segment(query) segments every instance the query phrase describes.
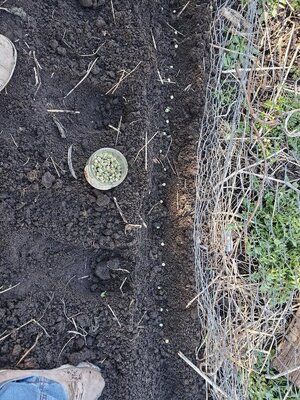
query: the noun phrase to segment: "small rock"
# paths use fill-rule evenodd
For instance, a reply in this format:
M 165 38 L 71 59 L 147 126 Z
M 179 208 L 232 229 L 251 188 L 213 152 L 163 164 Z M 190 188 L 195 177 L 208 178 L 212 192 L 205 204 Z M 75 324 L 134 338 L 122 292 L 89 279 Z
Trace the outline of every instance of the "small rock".
M 18 345 L 18 344 L 14 346 L 12 351 L 12 355 L 15 356 L 17 356 L 21 353 L 22 349 L 21 345 Z
M 34 182 L 37 178 L 37 172 L 34 170 L 32 170 L 27 173 L 27 178 L 29 181 L 30 182 Z
M 114 72 L 112 71 L 107 71 L 107 75 L 112 78 L 114 79 L 116 76 Z
M 2 354 L 6 354 L 9 350 L 9 348 L 8 343 L 4 343 L 6 344 L 2 344 L 1 349 L 2 350 L 0 350 Z
M 95 203 L 96 202 L 96 198 L 92 195 L 89 195 L 88 193 L 87 197 L 87 201 L 91 203 Z
M 66 56 L 67 52 L 65 48 L 61 46 L 58 46 L 56 50 L 58 54 L 62 56 Z
M 42 179 L 42 184 L 45 188 L 50 189 L 55 180 L 55 178 L 51 173 L 47 171 L 43 176 Z
M 112 258 L 114 259 L 111 259 L 106 262 L 107 266 L 110 270 L 115 270 L 120 268 L 120 259 L 116 258 Z
M 97 18 L 96 25 L 99 29 L 100 29 L 104 28 L 106 25 L 106 23 L 104 19 L 100 16 Z
M 104 207 L 108 205 L 110 203 L 110 199 L 109 196 L 108 196 L 104 194 L 98 194 L 97 201 L 96 199 L 96 204 L 100 207 Z
M 96 292 L 98 289 L 98 285 L 97 284 L 93 284 L 92 286 L 91 284 L 90 291 L 92 292 Z
M 94 66 L 91 72 L 92 72 L 93 75 L 96 75 L 100 73 L 101 71 L 100 67 L 96 65 L 94 65 Z
M 61 189 L 63 186 L 63 181 L 61 179 L 57 179 L 57 180 L 54 185 L 54 188 L 57 189 Z
M 94 1 L 92 0 L 79 0 L 80 5 L 83 7 L 88 8 L 93 6 Z
M 110 275 L 110 271 L 108 267 L 106 262 L 100 262 L 96 267 L 95 271 L 95 275 L 101 280 L 110 280 L 111 276 Z
M 39 190 L 39 184 L 37 183 L 35 183 L 30 186 L 32 187 L 30 187 L 33 192 L 38 192 Z
M 89 149 L 89 141 L 87 139 L 83 139 L 83 140 L 81 144 L 82 148 L 85 150 Z
M 87 347 L 92 348 L 90 347 L 94 347 L 93 346 L 94 339 L 90 336 L 88 336 L 86 340 Z M 83 359 L 88 360 L 92 358 L 92 356 L 90 355 L 88 355 L 84 357 L 81 357 L 81 361 Z M 75 365 L 78 363 L 74 364 L 73 362 L 73 365 Z
M 78 325 L 82 328 L 87 329 L 90 325 L 90 320 L 88 316 L 84 314 L 83 314 L 76 317 L 76 321 Z
M 70 232 L 73 226 L 73 223 L 71 222 L 66 224 L 66 228 L 67 232 Z
M 50 46 L 53 50 L 57 50 L 56 49 L 58 46 L 59 45 L 57 40 L 54 39 L 50 41 Z
M 77 338 L 75 345 L 78 350 L 82 350 L 84 348 L 85 344 L 84 339 L 82 337 L 78 337 L 80 338 Z

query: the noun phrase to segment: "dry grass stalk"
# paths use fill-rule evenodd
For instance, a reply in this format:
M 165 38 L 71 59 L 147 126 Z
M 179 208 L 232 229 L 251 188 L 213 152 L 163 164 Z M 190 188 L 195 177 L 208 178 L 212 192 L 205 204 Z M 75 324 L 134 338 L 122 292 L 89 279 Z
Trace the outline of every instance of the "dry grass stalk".
M 73 167 L 72 160 L 72 153 L 73 145 L 70 145 L 69 149 L 68 150 L 68 165 L 70 172 L 74 179 L 77 179 L 77 177 Z
M 111 0 L 111 6 L 112 14 L 114 22 L 114 24 L 116 24 L 116 20 L 115 11 L 113 0 Z
M 35 91 L 34 96 L 35 97 L 37 93 L 40 88 L 42 82 L 41 81 L 40 70 L 41 72 L 42 68 L 36 57 L 35 51 L 33 50 L 34 51 L 30 51 L 29 55 L 32 56 L 35 64 L 34 70 L 35 76 L 35 86 L 37 87 Z
M 178 354 L 180 358 L 181 358 L 191 367 L 211 386 L 224 397 L 224 398 L 229 400 L 230 399 L 224 391 L 217 385 L 205 374 L 197 367 L 181 352 L 178 353 Z
M 55 117 L 54 116 L 53 120 L 61 136 L 61 138 L 66 138 L 66 131 L 64 127 L 60 121 Z
M 36 338 L 34 343 L 33 344 L 23 355 L 19 360 L 16 365 L 17 366 L 27 357 L 36 346 L 37 345 L 40 338 L 42 337 L 42 333 L 39 333 Z
M 156 131 L 154 135 L 153 133 L 153 135 L 150 139 L 146 141 L 146 140 L 145 138 L 145 143 L 142 147 L 137 153 L 133 162 L 134 163 L 136 162 L 137 158 L 138 158 L 140 153 L 146 148 L 147 148 L 147 147 L 156 136 L 159 132 L 158 130 L 157 133 Z M 147 138 L 148 137 L 147 133 L 145 133 L 145 137 Z
M 157 50 L 157 46 L 153 32 L 152 28 L 151 30 L 150 30 L 153 43 L 154 49 Z
M 118 143 L 119 136 L 121 131 L 122 119 L 123 117 L 121 116 L 119 120 L 118 127 L 114 127 L 113 125 L 109 124 L 108 126 L 112 129 L 117 132 L 115 144 L 117 145 Z
M 55 162 L 52 156 L 50 156 L 51 161 L 54 168 L 56 172 L 56 173 L 60 179 L 60 174 L 58 170 Z
M 20 285 L 20 281 L 19 283 L 9 287 L 10 288 L 3 289 L 2 291 L 2 285 L 0 288 L 0 294 L 2 294 L 11 290 Z
M 132 71 L 127 72 L 124 70 L 121 71 L 121 75 L 117 83 L 110 89 L 106 92 L 106 96 L 108 94 L 114 94 L 122 82 L 126 79 L 132 74 L 136 71 L 141 64 L 142 62 L 140 61 L 136 66 L 136 67 L 131 70 Z
M 76 89 L 76 88 L 80 86 L 89 75 L 92 69 L 98 60 L 99 58 L 98 56 L 95 60 L 91 61 L 89 65 L 86 73 L 80 81 L 63 97 L 66 98 Z
M 116 197 L 113 197 L 114 202 L 121 217 L 125 225 L 128 225 L 129 224 L 128 221 L 125 216 L 120 206 L 119 205 Z
M 76 114 L 80 114 L 80 111 L 73 110 L 61 109 L 47 109 L 47 112 L 52 113 L 61 113 Z
M 190 1 L 188 1 L 183 7 L 179 13 L 178 12 L 177 17 L 180 17 L 181 15 L 186 9 L 190 3 Z
M 110 305 L 108 303 L 107 306 L 111 312 L 114 318 L 114 320 L 116 320 L 117 324 L 118 322 L 119 327 L 123 327 L 122 326 L 114 311 Z

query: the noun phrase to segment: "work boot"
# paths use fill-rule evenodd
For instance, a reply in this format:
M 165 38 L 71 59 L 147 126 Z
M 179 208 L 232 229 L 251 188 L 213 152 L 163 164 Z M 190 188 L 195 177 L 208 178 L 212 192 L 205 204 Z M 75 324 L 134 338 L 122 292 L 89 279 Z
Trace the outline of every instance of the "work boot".
M 105 384 L 104 380 L 100 372 L 100 369 L 92 364 L 88 363 L 80 363 L 77 367 L 70 365 L 64 365 L 56 369 L 48 370 L 4 370 L 0 371 L 0 386 L 2 382 L 24 378 L 31 376 L 41 376 L 54 381 L 62 385 L 68 395 L 68 400 L 98 400 L 104 388 Z
M 17 53 L 14 44 L 6 37 L 0 34 L 0 93 L 8 83 L 14 71 L 17 59 Z

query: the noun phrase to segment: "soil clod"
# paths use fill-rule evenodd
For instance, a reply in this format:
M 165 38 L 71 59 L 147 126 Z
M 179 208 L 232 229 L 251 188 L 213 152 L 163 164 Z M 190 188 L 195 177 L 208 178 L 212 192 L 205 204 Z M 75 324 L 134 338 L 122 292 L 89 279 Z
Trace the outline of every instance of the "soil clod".
M 54 183 L 56 178 L 49 172 L 47 171 L 42 177 L 42 185 L 46 188 L 48 189 L 52 187 L 53 183 Z

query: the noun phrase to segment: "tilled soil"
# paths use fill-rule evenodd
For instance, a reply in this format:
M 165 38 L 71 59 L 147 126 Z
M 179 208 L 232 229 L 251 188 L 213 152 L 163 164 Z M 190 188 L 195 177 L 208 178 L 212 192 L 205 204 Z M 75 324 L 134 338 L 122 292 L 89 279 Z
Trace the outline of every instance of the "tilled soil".
M 1 234 L 0 305 L 0 368 L 53 368 L 65 363 L 92 362 L 100 366 L 106 381 L 103 398 L 107 400 L 186 399 L 205 399 L 203 382 L 178 356 L 179 349 L 195 363 L 201 328 L 195 301 L 189 308 L 185 307 L 195 295 L 192 236 L 193 224 L 194 180 L 197 166 L 195 158 L 200 119 L 203 108 L 209 39 L 209 5 L 208 1 L 112 0 L 7 0 L 0 11 L 0 31 L 15 43 L 18 53 L 18 63 L 12 80 L 0 97 L 1 135 L 0 180 Z M 124 153 L 129 162 L 129 174 L 123 184 L 109 192 L 100 192 L 90 187 L 84 179 L 83 169 L 89 156 L 100 147 L 115 147 Z M 77 178 L 73 178 L 68 168 L 67 152 L 73 144 L 72 161 Z M 82 83 L 66 96 L 85 75 L 94 61 L 94 66 Z

